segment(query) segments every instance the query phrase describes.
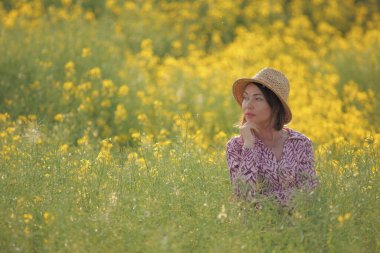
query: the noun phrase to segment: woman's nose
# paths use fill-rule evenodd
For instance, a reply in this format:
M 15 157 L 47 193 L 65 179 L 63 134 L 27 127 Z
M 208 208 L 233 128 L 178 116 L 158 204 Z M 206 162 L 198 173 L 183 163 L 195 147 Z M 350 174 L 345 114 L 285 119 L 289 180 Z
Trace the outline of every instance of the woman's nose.
M 245 107 L 250 108 L 254 107 L 253 106 L 253 101 L 250 99 L 248 99 L 245 104 Z

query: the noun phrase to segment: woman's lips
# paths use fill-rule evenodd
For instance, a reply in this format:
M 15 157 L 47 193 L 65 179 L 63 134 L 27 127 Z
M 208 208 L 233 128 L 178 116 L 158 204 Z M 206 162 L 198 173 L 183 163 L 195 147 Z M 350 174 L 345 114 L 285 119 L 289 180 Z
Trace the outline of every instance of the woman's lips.
M 248 112 L 246 113 L 245 114 L 246 117 L 251 117 L 256 116 L 252 113 Z

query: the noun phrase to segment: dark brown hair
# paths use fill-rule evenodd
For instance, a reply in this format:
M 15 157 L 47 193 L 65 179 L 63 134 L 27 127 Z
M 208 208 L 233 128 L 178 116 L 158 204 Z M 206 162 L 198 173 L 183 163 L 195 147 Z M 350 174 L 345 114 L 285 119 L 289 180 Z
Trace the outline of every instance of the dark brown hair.
M 265 86 L 261 84 L 257 83 L 250 83 L 248 84 L 253 84 L 257 86 L 263 94 L 271 109 L 272 114 L 271 117 L 271 121 L 270 123 L 274 125 L 274 129 L 278 131 L 282 129 L 285 123 L 285 111 L 283 106 L 280 100 L 277 95 Z M 240 121 L 242 126 L 246 121 L 244 115 L 243 114 Z

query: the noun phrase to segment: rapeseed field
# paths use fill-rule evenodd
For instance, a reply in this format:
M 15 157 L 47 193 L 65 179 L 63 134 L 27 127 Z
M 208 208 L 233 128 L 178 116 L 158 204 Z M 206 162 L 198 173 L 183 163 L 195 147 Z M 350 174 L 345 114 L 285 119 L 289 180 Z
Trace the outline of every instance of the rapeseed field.
M 2 0 L 0 6 L 0 252 L 380 252 L 380 1 L 298 0 L 192 0 L 173 1 L 167 0 L 56 0 Z M 225 156 L 225 143 L 239 132 L 235 126 L 242 114 L 231 93 L 232 82 L 241 77 L 250 77 L 266 65 L 283 71 L 289 79 L 291 87 L 289 101 L 294 117 L 289 127 L 305 134 L 313 141 L 319 185 L 315 191 L 308 193 L 299 192 L 289 207 L 283 209 L 270 199 L 263 200 L 262 210 L 258 210 L 249 203 L 233 198 Z

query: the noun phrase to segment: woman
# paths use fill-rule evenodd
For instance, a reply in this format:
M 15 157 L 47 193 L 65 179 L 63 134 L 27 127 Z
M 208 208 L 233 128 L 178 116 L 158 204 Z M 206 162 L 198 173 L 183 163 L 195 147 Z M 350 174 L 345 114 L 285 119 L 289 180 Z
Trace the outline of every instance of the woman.
M 283 205 L 287 204 L 294 189 L 299 188 L 311 189 L 317 187 L 317 182 L 314 167 L 314 159 L 312 143 L 305 135 L 283 126 L 291 121 L 292 114 L 287 102 L 289 91 L 289 82 L 283 73 L 271 68 L 264 68 L 253 77 L 240 79 L 233 83 L 233 95 L 242 109 L 243 114 L 240 126 L 240 136 L 234 137 L 228 141 L 226 149 L 226 157 L 230 172 L 231 181 L 236 195 L 248 199 L 254 199 L 260 196 L 273 196 Z

